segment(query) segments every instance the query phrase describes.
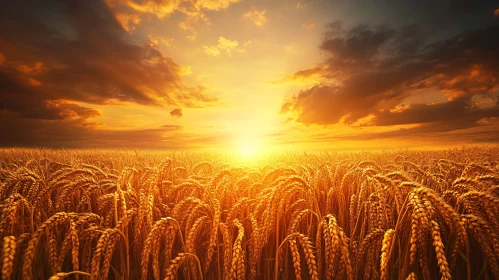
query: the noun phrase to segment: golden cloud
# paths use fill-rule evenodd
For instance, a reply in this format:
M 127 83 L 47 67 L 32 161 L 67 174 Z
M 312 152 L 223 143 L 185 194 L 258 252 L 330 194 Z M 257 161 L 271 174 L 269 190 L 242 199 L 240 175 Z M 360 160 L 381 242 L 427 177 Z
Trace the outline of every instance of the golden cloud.
M 187 2 L 195 3 L 195 5 L 198 9 L 215 10 L 219 10 L 228 8 L 231 4 L 239 2 L 241 0 L 199 0 L 195 1 L 189 1 Z
M 202 22 L 210 23 L 203 11 L 206 10 L 215 11 L 228 8 L 231 4 L 239 2 L 241 0 L 105 0 L 106 3 L 114 12 L 116 19 L 126 31 L 133 32 L 135 26 L 141 22 L 140 14 L 151 14 L 155 16 L 159 19 L 163 19 L 177 11 L 185 15 L 185 19 L 181 23 L 179 27 L 184 30 L 188 30 L 195 32 L 192 27 L 195 23 Z
M 121 12 L 116 12 L 115 15 L 116 19 L 122 26 L 127 32 L 132 33 L 135 29 L 135 25 L 139 24 L 141 20 L 140 21 L 140 17 L 136 14 L 127 13 Z
M 236 40 L 230 40 L 222 36 L 220 36 L 218 40 L 218 45 L 216 46 L 203 46 L 202 49 L 206 55 L 217 56 L 222 52 L 223 52 L 229 56 L 231 56 L 232 52 L 232 51 L 236 50 L 240 52 L 245 52 L 245 49 L 241 48 L 238 48 L 239 44 L 240 43 Z M 249 46 L 248 42 L 252 42 L 250 41 L 249 41 L 244 44 L 244 46 L 248 45 Z
M 154 14 L 157 18 L 163 18 L 168 15 L 172 13 L 178 9 L 181 2 L 180 0 L 156 1 L 139 1 L 139 2 L 132 0 L 107 0 L 108 4 L 112 2 L 111 6 L 116 6 L 116 3 L 127 7 L 137 12 L 144 13 Z
M 217 56 L 221 53 L 220 52 L 216 46 L 203 46 L 202 48 L 205 54 L 212 56 Z
M 253 10 L 246 12 L 243 16 L 244 18 L 249 20 L 253 22 L 254 24 L 258 26 L 262 26 L 267 22 L 266 13 L 268 11 L 264 10 L 260 10 L 254 9 Z
M 237 40 L 234 40 L 232 41 L 222 36 L 220 36 L 218 42 L 219 42 L 218 47 L 219 49 L 223 50 L 228 54 L 230 55 L 231 51 L 236 48 L 239 44 Z

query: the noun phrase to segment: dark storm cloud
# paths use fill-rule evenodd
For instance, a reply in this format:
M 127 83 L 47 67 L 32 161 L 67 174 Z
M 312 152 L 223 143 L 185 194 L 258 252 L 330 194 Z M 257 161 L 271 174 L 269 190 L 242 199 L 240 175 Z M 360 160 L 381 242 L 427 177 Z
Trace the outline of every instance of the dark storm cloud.
M 37 87 L 40 86 L 31 84 L 29 79 L 23 77 L 11 69 L 0 67 L 0 100 L 0 109 L 18 113 L 21 117 L 53 120 L 80 117 L 84 119 L 95 117 L 100 115 L 99 111 L 63 101 L 57 100 L 50 100 L 46 99 L 49 94 L 46 90 Z
M 3 135 L 0 140 L 0 146 L 25 145 L 57 145 L 65 143 L 69 146 L 86 139 L 90 142 L 96 140 L 91 137 L 109 137 L 104 134 L 97 135 L 95 131 L 99 126 L 90 120 L 100 115 L 97 110 L 78 105 L 77 102 L 96 104 L 112 104 L 118 102 L 130 102 L 150 106 L 172 106 L 203 107 L 217 100 L 206 95 L 202 87 L 186 85 L 181 78 L 182 68 L 172 60 L 150 45 L 134 42 L 115 17 L 113 13 L 103 1 L 64 1 L 51 0 L 47 1 L 3 1 L 0 10 L 0 111 L 2 115 L 0 129 L 9 135 Z M 136 135 L 145 136 L 156 139 L 154 135 L 164 132 L 165 128 L 155 131 L 142 131 Z M 119 135 L 128 138 L 129 131 Z
M 140 46 L 131 41 L 129 35 L 116 20 L 113 14 L 105 4 L 99 1 L 6 1 L 0 10 L 0 52 L 4 60 L 1 64 L 0 81 L 5 85 L 0 88 L 2 109 L 13 110 L 22 105 L 18 104 L 34 97 L 34 105 L 45 108 L 47 100 L 68 100 L 99 104 L 104 104 L 116 101 L 127 101 L 147 105 L 174 105 L 197 106 L 214 100 L 197 91 L 196 87 L 186 86 L 181 79 L 181 68 L 171 59 L 149 45 Z
M 454 32 L 460 32 L 466 29 L 479 27 L 490 21 L 494 16 L 494 10 L 498 8 L 498 2 L 494 0 L 438 0 L 440 1 L 426 0 L 415 1 L 407 0 L 382 0 L 378 1 L 364 0 L 330 0 L 332 8 L 343 7 L 343 12 L 347 14 L 349 18 L 355 18 L 364 20 L 368 19 L 370 24 L 386 23 L 397 26 L 417 23 L 431 25 L 433 31 L 456 34 Z
M 384 2 L 402 13 L 411 13 L 423 18 L 436 19 L 440 18 L 441 19 L 452 18 L 450 19 L 461 18 L 464 16 L 478 12 L 482 13 L 493 12 L 497 5 L 497 1 L 493 0 L 476 0 L 472 1 L 466 0 L 444 0 L 434 1 L 430 0 L 410 1 L 386 0 Z
M 453 37 L 436 41 L 427 39 L 426 24 L 416 24 L 396 29 L 385 26 L 372 27 L 361 25 L 346 30 L 338 21 L 329 25 L 321 48 L 326 54 L 325 60 L 318 66 L 296 73 L 292 78 L 299 79 L 313 71 L 326 81 L 301 91 L 283 103 L 280 113 L 289 113 L 295 116 L 295 121 L 306 124 L 334 124 L 342 121 L 347 124 L 352 124 L 364 117 L 375 116 L 370 125 L 386 125 L 424 123 L 433 123 L 425 125 L 437 131 L 439 126 L 444 130 L 464 121 L 469 126 L 473 126 L 482 118 L 499 116 L 497 105 L 492 108 L 482 108 L 471 103 L 472 96 L 478 94 L 493 98 L 499 86 L 499 23 L 495 22 L 485 27 L 467 31 Z M 414 104 L 396 112 L 392 110 L 406 98 L 414 94 L 417 89 L 448 95 L 449 101 L 438 104 Z

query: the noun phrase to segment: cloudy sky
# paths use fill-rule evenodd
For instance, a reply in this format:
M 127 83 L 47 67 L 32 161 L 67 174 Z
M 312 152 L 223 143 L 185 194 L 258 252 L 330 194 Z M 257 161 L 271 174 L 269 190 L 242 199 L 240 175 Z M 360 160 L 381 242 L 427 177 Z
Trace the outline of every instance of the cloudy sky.
M 0 11 L 0 147 L 132 148 L 147 149 L 230 149 L 242 142 L 268 150 L 377 149 L 429 147 L 444 148 L 499 143 L 499 2 L 484 0 L 418 0 L 95 0 L 3 1 Z

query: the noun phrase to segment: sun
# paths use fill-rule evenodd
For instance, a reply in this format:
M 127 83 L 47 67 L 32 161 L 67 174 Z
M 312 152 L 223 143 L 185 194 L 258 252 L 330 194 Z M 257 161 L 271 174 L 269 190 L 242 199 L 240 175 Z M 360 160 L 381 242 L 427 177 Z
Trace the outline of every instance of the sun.
M 246 136 L 241 136 L 238 140 L 237 153 L 239 154 L 241 158 L 246 159 L 250 159 L 255 158 L 260 152 L 261 154 L 262 145 L 261 140 L 253 136 L 249 135 L 244 135 Z

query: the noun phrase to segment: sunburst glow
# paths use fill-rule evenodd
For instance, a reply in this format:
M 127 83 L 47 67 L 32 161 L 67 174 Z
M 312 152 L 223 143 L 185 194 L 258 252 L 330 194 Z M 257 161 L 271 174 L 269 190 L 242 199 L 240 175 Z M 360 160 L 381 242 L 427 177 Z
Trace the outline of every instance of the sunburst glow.
M 263 146 L 262 140 L 255 136 L 251 135 L 244 135 L 239 137 L 237 145 L 237 155 L 238 153 L 241 158 L 248 160 L 246 159 L 251 159 L 255 158 L 258 154 L 262 152 Z

